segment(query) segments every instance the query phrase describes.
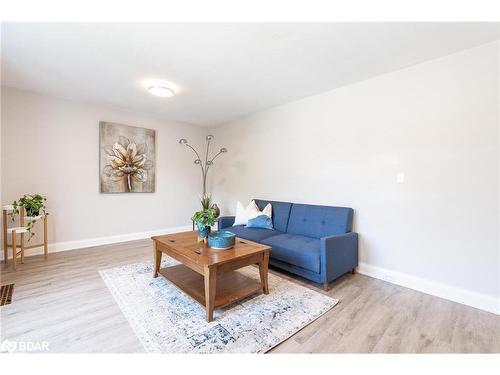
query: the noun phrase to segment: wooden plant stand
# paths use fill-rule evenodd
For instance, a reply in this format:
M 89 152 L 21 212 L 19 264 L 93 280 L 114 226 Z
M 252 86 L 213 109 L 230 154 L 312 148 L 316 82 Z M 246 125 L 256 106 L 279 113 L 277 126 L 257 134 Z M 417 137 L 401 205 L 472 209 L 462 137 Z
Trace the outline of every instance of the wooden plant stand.
M 10 247 L 12 250 L 13 271 L 17 271 L 17 258 L 21 257 L 21 263 L 24 263 L 25 250 L 42 247 L 44 248 L 44 257 L 48 258 L 48 240 L 47 231 L 48 227 L 47 216 L 27 217 L 25 215 L 25 211 L 23 206 L 19 206 L 19 214 L 20 218 L 19 223 L 19 227 L 8 228 L 8 213 L 13 211 L 13 205 L 2 206 L 3 222 L 3 260 L 5 264 L 8 264 L 8 251 Z M 36 221 L 39 220 L 43 220 L 43 242 L 41 243 L 27 245 L 25 239 L 25 235 L 28 231 L 25 225 L 26 221 Z M 17 240 L 17 235 L 20 234 L 20 240 L 18 244 Z M 11 244 L 9 244 L 8 235 L 11 235 Z

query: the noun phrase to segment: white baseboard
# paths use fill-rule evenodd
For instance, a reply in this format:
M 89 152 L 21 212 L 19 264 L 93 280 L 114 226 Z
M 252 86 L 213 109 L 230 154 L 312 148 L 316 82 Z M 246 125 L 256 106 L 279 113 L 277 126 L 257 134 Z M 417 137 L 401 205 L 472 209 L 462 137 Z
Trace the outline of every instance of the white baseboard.
M 80 240 L 61 242 L 53 243 L 49 244 L 49 253 L 59 252 L 79 249 L 103 245 L 150 238 L 152 236 L 187 231 L 192 230 L 192 226 L 182 226 L 180 227 L 174 227 L 150 231 L 132 233 L 103 237 Z M 30 256 L 43 254 L 43 248 L 34 248 L 26 251 L 26 256 Z M 0 258 L 3 260 L 3 250 Z M 11 254 L 9 249 L 9 257 Z
M 413 276 L 408 274 L 386 269 L 361 262 L 360 262 L 357 271 L 361 274 L 386 281 L 395 284 L 419 291 L 428 294 L 456 302 L 493 313 L 500 315 L 500 298 L 495 298 L 491 296 L 463 289 Z

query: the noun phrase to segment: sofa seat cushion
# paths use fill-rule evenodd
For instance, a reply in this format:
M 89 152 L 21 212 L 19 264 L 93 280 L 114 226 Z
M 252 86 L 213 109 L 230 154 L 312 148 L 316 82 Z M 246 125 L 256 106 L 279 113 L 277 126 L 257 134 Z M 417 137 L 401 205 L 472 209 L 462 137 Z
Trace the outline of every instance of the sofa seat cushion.
M 269 237 L 279 235 L 283 233 L 275 230 L 259 228 L 246 228 L 243 224 L 238 226 L 234 226 L 224 229 L 234 233 L 238 237 L 250 240 L 250 241 L 261 242 L 265 239 Z
M 262 243 L 272 247 L 270 257 L 292 265 L 306 269 L 313 272 L 320 273 L 320 240 L 315 238 L 308 237 L 300 235 L 285 234 L 281 234 L 264 239 Z

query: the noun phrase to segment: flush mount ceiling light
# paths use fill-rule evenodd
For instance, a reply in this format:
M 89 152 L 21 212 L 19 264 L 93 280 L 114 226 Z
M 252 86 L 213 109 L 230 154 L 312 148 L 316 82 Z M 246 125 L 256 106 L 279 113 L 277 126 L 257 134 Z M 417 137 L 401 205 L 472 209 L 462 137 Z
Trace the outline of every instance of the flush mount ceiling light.
M 149 93 L 155 96 L 162 97 L 172 97 L 174 94 L 174 90 L 166 85 L 167 84 L 160 83 L 157 83 L 150 85 L 147 89 Z

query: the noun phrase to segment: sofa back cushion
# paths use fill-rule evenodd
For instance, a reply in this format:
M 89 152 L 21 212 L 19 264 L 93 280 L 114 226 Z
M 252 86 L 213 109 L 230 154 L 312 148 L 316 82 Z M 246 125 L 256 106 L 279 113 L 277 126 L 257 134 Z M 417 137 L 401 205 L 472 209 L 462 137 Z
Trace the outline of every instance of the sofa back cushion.
M 286 232 L 291 208 L 293 203 L 287 202 L 270 201 L 255 199 L 255 202 L 261 211 L 263 210 L 265 206 L 269 203 L 272 205 L 272 218 L 274 229 L 282 232 Z
M 287 229 L 287 233 L 296 234 L 316 238 L 346 233 L 352 231 L 352 225 L 353 209 L 344 207 L 337 207 L 301 204 L 292 204 L 290 217 Z

